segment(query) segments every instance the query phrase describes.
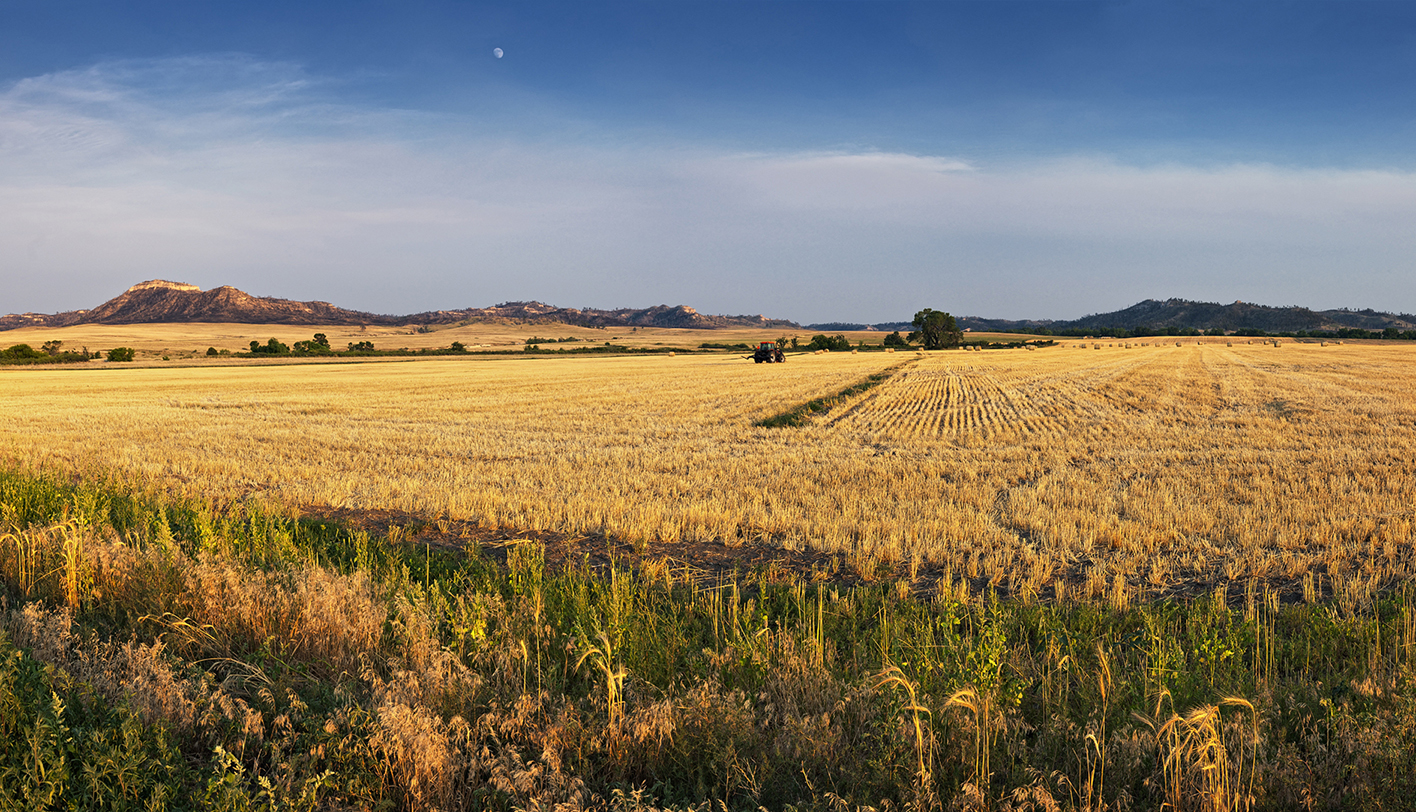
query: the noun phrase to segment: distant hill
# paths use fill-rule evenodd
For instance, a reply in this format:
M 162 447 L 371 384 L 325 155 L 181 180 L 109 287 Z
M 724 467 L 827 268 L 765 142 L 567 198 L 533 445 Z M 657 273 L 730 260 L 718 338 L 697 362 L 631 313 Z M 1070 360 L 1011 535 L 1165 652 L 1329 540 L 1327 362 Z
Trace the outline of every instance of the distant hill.
M 1262 331 L 1272 333 L 1307 331 L 1334 331 L 1349 328 L 1377 331 L 1392 328 L 1403 331 L 1416 330 L 1416 316 L 1375 311 L 1342 309 L 1318 311 L 1296 306 L 1278 307 L 1251 304 L 1239 301 L 1226 305 L 1173 298 L 1165 300 L 1148 299 L 1123 310 L 1090 315 L 1074 320 L 1012 320 L 965 316 L 955 317 L 960 329 L 978 332 L 1013 331 L 1045 331 L 1062 333 L 1081 330 L 1096 333 L 1117 330 L 1132 332 L 1186 330 Z M 845 322 L 816 323 L 805 325 L 805 329 L 829 332 L 872 330 L 885 332 L 914 330 L 912 323 L 902 321 L 870 324 Z
M 151 279 L 92 309 L 50 314 L 25 313 L 0 316 L 0 331 L 30 326 L 58 327 L 79 324 L 115 324 L 213 322 L 311 325 L 428 326 L 467 323 L 567 324 L 591 327 L 615 327 L 804 329 L 827 332 L 867 330 L 888 331 L 913 329 L 909 322 L 860 323 L 834 322 L 803 325 L 760 315 L 704 315 L 685 305 L 613 310 L 562 308 L 538 302 L 508 302 L 489 307 L 442 310 L 399 316 L 349 310 L 321 301 L 306 302 L 253 296 L 228 285 L 204 291 L 195 285 Z M 1009 320 L 964 316 L 956 318 L 960 328 L 975 331 L 1047 331 L 1058 333 L 1080 330 L 1097 333 L 1123 329 L 1131 332 L 1185 330 L 1263 331 L 1272 333 L 1357 328 L 1370 331 L 1393 328 L 1404 331 L 1416 330 L 1416 315 L 1345 309 L 1317 311 L 1302 307 L 1275 307 L 1239 302 L 1225 305 L 1171 298 L 1166 300 L 1149 299 L 1125 309 L 1071 320 Z
M 700 314 L 694 308 L 682 305 L 672 307 L 663 305 L 642 309 L 619 309 L 611 310 L 562 308 L 534 301 L 530 302 L 509 302 L 489 307 L 427 312 L 404 317 L 400 323 L 419 324 L 459 323 L 464 321 L 485 322 L 557 323 L 596 327 L 615 327 L 626 326 L 707 329 L 735 327 L 775 328 L 795 329 L 801 326 L 789 320 L 771 319 L 761 315 L 717 316 Z
M 50 315 L 28 313 L 0 317 L 0 330 L 29 326 L 57 327 L 78 324 L 115 324 L 213 322 L 322 325 L 337 324 L 393 325 L 399 323 L 398 318 L 343 309 L 325 302 L 304 302 L 252 296 L 233 287 L 225 286 L 205 291 L 194 285 L 162 280 L 151 280 L 135 285 L 120 295 L 90 310 L 69 311 Z
M 14 314 L 0 317 L 0 331 L 26 327 L 58 327 L 79 324 L 124 324 L 202 322 L 329 325 L 431 325 L 479 322 L 558 323 L 600 327 L 640 326 L 709 329 L 732 327 L 797 328 L 797 323 L 763 316 L 706 316 L 685 305 L 611 310 L 560 308 L 537 302 L 510 302 L 491 307 L 433 311 L 405 316 L 391 316 L 344 309 L 322 301 L 302 302 L 276 298 L 255 297 L 228 285 L 205 291 L 194 285 L 153 279 L 131 287 L 122 294 L 90 310 L 71 311 L 54 314 Z
M 980 332 L 994 332 L 1028 330 L 1035 330 L 1054 327 L 1060 323 L 1049 320 L 1016 320 L 994 319 L 972 316 L 964 316 L 956 319 L 958 326 L 962 329 Z M 907 329 L 914 329 L 911 325 Z
M 1307 331 L 1337 331 L 1345 328 L 1378 331 L 1391 328 L 1403 331 L 1416 330 L 1416 316 L 1376 311 L 1341 309 L 1318 311 L 1296 306 L 1274 307 L 1237 301 L 1227 305 L 1173 298 L 1165 300 L 1148 299 L 1123 310 L 1090 315 L 1074 320 L 1013 320 L 966 316 L 955 317 L 959 328 L 979 332 L 1004 331 L 1046 331 L 1060 333 L 1080 330 L 1098 333 L 1115 330 L 1134 332 L 1180 330 L 1262 331 L 1272 333 Z M 900 321 L 870 324 L 845 322 L 816 323 L 805 325 L 806 329 L 833 332 L 869 330 L 907 332 L 913 329 L 911 322 Z
M 1004 331 L 1047 327 L 1057 323 L 1050 321 L 1027 320 L 1021 321 L 964 316 L 955 318 L 959 328 L 975 331 Z M 805 325 L 806 329 L 829 332 L 864 331 L 895 332 L 909 333 L 915 329 L 912 322 L 905 321 L 868 324 L 843 322 L 816 323 Z
M 1237 301 L 1227 305 L 1178 299 L 1146 300 L 1123 310 L 1086 316 L 1080 319 L 1047 325 L 1052 328 L 1119 328 L 1134 331 L 1140 329 L 1191 328 L 1201 330 L 1262 330 L 1268 332 L 1286 332 L 1356 328 L 1367 330 L 1397 329 L 1406 330 L 1416 328 L 1416 316 L 1380 312 L 1369 309 L 1360 311 L 1343 309 L 1319 311 L 1297 306 L 1273 307 Z
M 1110 330 L 1126 330 L 1132 332 L 1183 330 L 1263 331 L 1270 333 L 1308 331 L 1334 331 L 1349 328 L 1377 331 L 1390 328 L 1406 331 L 1416 329 L 1416 316 L 1376 311 L 1340 309 L 1319 311 L 1297 306 L 1275 307 L 1237 301 L 1227 305 L 1173 298 L 1165 300 L 1148 299 L 1123 310 L 1089 315 L 1075 320 L 1010 320 L 963 317 L 958 319 L 959 326 L 977 331 L 1026 330 L 1030 331 L 1044 329 L 1057 333 L 1079 330 L 1101 333 Z

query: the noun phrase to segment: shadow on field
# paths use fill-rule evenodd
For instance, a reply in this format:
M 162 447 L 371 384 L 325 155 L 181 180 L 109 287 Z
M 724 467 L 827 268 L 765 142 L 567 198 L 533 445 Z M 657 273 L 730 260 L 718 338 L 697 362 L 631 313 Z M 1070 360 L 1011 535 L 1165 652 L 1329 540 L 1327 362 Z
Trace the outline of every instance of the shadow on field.
M 533 542 L 544 546 L 546 567 L 553 571 L 583 567 L 598 575 L 608 575 L 613 568 L 631 568 L 651 578 L 703 586 L 739 579 L 751 594 L 764 585 L 823 583 L 847 588 L 868 584 L 893 586 L 900 597 L 928 598 L 997 595 L 1000 599 L 1019 598 L 1045 603 L 1058 603 L 1056 584 L 1060 581 L 1066 600 L 1083 600 L 1090 560 L 1076 560 L 1049 585 L 1027 597 L 1001 579 L 966 576 L 927 562 L 898 561 L 809 550 L 791 550 L 762 541 L 731 546 L 718 542 L 655 541 L 638 545 L 601 534 L 577 534 L 504 528 L 489 529 L 475 524 L 444 519 L 432 520 L 414 514 L 385 509 L 354 509 L 311 506 L 300 509 L 303 518 L 335 523 L 398 543 L 456 552 L 472 550 L 505 569 L 511 548 Z M 1322 578 L 1326 567 L 1314 567 L 1313 595 L 1305 596 L 1303 584 L 1287 579 L 1226 579 L 1217 571 L 1197 572 L 1162 586 L 1130 582 L 1123 603 L 1156 601 L 1190 602 L 1201 598 L 1234 608 L 1243 607 L 1268 590 L 1284 605 L 1334 597 Z M 1110 595 L 1095 596 L 1106 602 Z
M 594 573 L 608 574 L 612 566 L 622 569 L 627 567 L 663 578 L 667 576 L 677 582 L 712 583 L 722 578 L 752 574 L 769 584 L 794 583 L 803 580 L 852 586 L 864 583 L 894 580 L 895 572 L 882 564 L 862 573 L 841 556 L 813 551 L 795 551 L 763 544 L 748 544 L 732 547 L 720 543 L 656 541 L 646 545 L 636 545 L 599 534 L 590 535 L 486 528 L 473 524 L 445 520 L 431 521 L 416 515 L 389 510 L 366 510 L 311 507 L 301 510 L 304 518 L 340 523 L 350 529 L 388 538 L 396 542 L 453 551 L 473 549 L 504 568 L 510 549 L 530 542 L 544 545 L 546 567 L 553 570 L 584 566 Z M 921 587 L 927 584 L 923 568 L 916 584 Z

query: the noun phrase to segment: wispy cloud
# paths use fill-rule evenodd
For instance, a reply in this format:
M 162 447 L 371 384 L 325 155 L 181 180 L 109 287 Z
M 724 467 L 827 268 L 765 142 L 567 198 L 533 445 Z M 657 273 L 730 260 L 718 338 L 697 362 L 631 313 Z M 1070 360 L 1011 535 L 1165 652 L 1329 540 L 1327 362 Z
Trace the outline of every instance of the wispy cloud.
M 705 181 L 729 184 L 744 202 L 754 206 L 788 210 L 857 212 L 870 210 L 901 213 L 950 195 L 959 174 L 974 171 L 965 161 L 943 157 L 873 152 L 857 153 L 831 152 L 827 153 L 734 155 L 709 157 L 690 166 L 689 182 Z
M 138 280 L 162 275 L 203 284 L 236 284 L 267 294 L 331 299 L 348 306 L 396 312 L 534 296 L 566 304 L 631 305 L 684 301 L 713 311 L 765 311 L 796 318 L 896 318 L 924 305 L 1001 315 L 1059 317 L 1163 295 L 1416 309 L 1408 274 L 1416 239 L 1416 178 L 1411 173 L 1245 165 L 1133 167 L 1098 158 L 987 164 L 960 157 L 819 149 L 749 154 L 617 134 L 607 121 L 592 141 L 548 131 L 541 139 L 503 137 L 486 121 L 349 103 L 337 82 L 310 76 L 297 65 L 259 62 L 240 55 L 113 63 L 27 79 L 0 90 L 0 246 L 8 277 L 0 310 L 53 310 L 90 305 Z

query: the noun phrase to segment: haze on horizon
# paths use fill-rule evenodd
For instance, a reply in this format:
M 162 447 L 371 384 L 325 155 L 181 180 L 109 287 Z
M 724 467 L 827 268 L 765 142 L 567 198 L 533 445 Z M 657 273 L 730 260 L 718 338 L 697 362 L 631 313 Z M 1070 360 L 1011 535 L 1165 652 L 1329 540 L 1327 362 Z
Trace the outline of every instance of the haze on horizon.
M 1160 297 L 1416 312 L 1416 140 L 1416 6 L 1406 3 L 1167 4 L 1150 2 L 883 3 L 713 2 L 543 3 L 104 3 L 0 0 L 0 313 L 89 308 L 154 277 L 389 314 L 537 299 L 560 306 L 608 308 L 687 304 L 705 313 L 759 313 L 800 322 L 900 320 L 924 305 L 987 317 L 1068 319 Z

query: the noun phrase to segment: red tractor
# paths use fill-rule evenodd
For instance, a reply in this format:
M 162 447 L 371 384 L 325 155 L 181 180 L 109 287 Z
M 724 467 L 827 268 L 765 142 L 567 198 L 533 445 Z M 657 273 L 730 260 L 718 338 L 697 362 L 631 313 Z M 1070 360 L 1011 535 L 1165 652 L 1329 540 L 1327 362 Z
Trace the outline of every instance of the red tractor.
M 761 342 L 757 347 L 752 357 L 755 363 L 781 363 L 785 361 L 785 356 L 781 348 L 775 342 Z

